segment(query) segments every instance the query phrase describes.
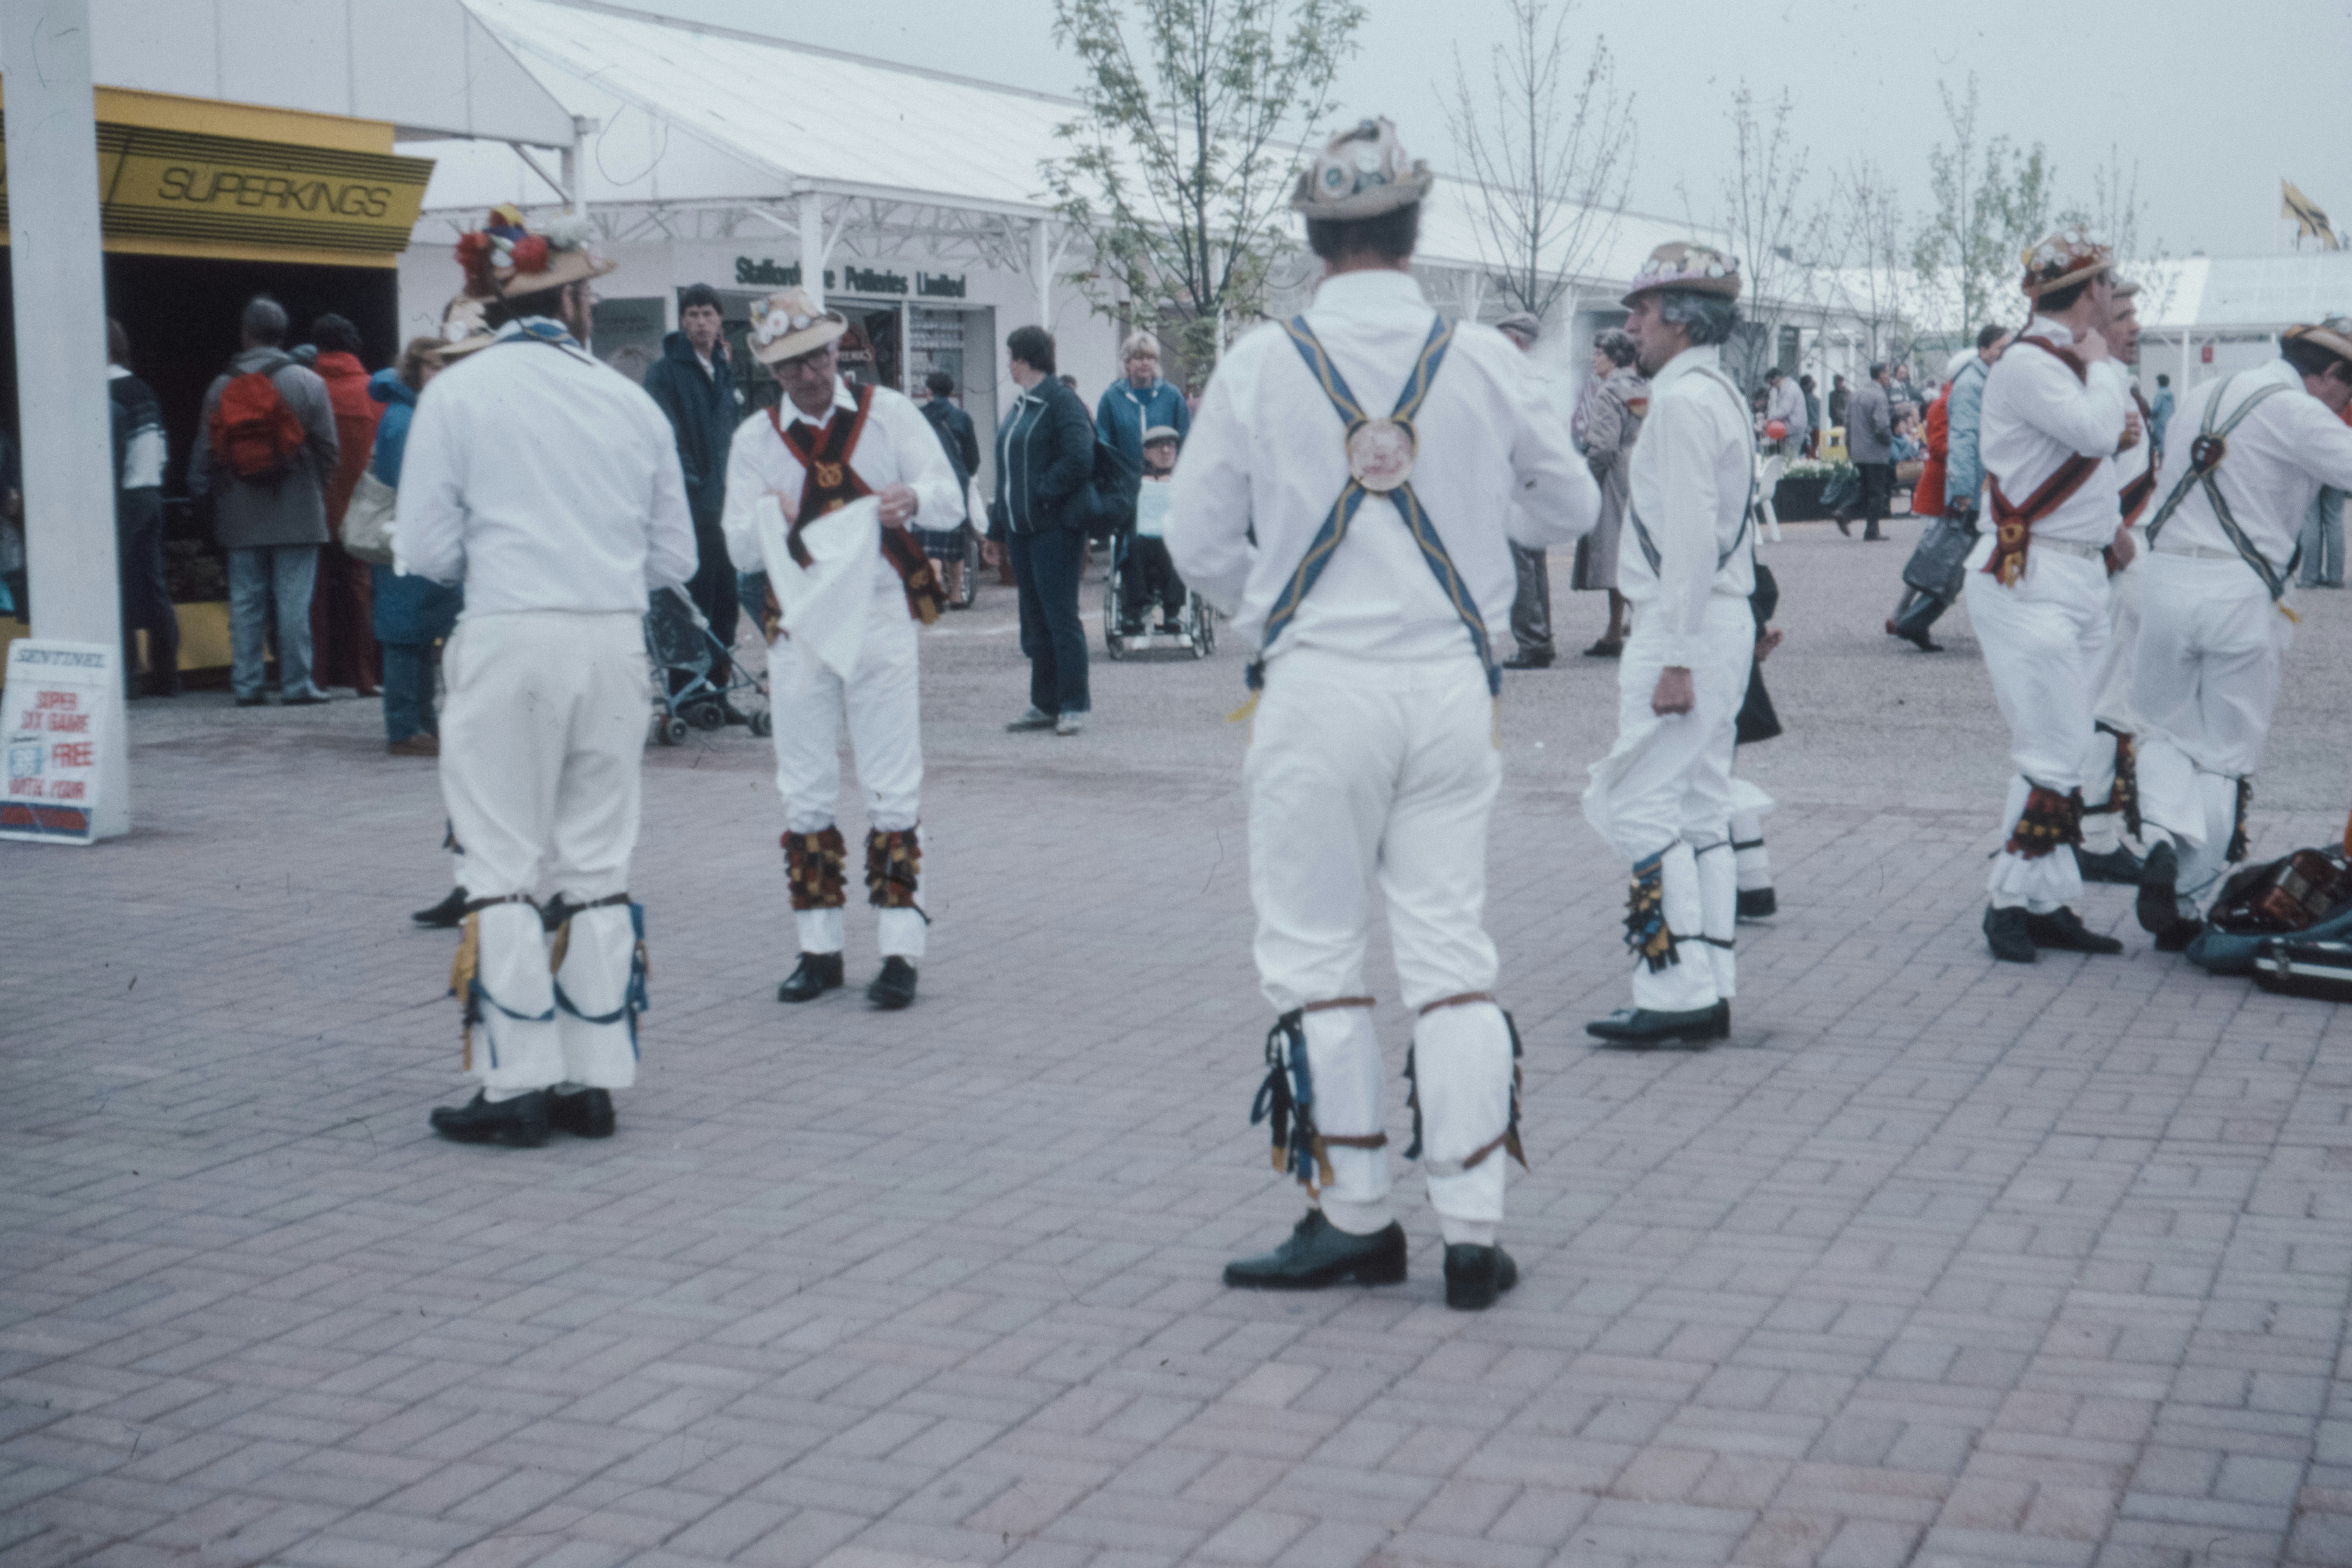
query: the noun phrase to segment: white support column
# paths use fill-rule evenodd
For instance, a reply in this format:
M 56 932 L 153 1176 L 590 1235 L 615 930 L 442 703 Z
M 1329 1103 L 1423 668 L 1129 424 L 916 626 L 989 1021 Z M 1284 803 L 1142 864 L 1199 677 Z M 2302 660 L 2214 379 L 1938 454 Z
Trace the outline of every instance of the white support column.
M 600 121 L 588 117 L 572 116 L 573 139 L 572 143 L 562 150 L 562 174 L 571 213 L 584 218 L 588 209 L 580 167 L 582 145 L 587 138 L 600 130 Z
M 0 56 L 6 62 L 7 124 L 5 160 L 28 577 L 36 637 L 121 648 L 121 641 L 104 296 L 88 0 L 0 0 Z M 94 817 L 101 833 L 128 831 L 126 757 L 103 771 Z M 120 735 L 122 699 L 119 681 L 108 689 L 109 719 Z
M 803 286 L 820 309 L 825 305 L 824 277 L 827 247 L 824 241 L 822 193 L 811 190 L 800 192 L 797 198 L 800 256 Z
M 1031 267 L 1036 290 L 1038 325 L 1051 331 L 1051 282 L 1052 260 L 1047 221 L 1042 217 L 1030 219 Z
M 2184 325 L 2180 336 L 2179 373 L 2179 387 L 2177 397 L 2185 396 L 2189 389 L 2191 360 L 2191 329 Z

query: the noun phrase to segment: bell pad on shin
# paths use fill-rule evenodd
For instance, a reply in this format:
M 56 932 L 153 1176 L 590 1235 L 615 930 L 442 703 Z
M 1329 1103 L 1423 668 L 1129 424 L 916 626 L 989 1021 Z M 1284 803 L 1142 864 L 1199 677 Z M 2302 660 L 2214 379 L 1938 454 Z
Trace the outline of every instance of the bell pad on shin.
M 882 909 L 919 909 L 916 901 L 921 865 L 921 849 L 918 828 L 887 831 L 870 829 L 866 837 L 866 879 L 871 904 Z
M 782 837 L 790 889 L 791 906 L 795 911 L 842 907 L 845 904 L 845 843 L 836 826 L 804 834 L 786 831 Z
M 2007 850 L 2029 860 L 2045 857 L 2061 846 L 2081 844 L 2081 821 L 2084 806 L 2079 787 L 2064 795 L 2033 784 L 2026 804 L 2006 845 Z
M 1628 910 L 1625 921 L 1625 943 L 1654 973 L 1680 962 L 1675 934 L 1666 922 L 1664 903 L 1664 850 L 1633 864 L 1628 891 Z

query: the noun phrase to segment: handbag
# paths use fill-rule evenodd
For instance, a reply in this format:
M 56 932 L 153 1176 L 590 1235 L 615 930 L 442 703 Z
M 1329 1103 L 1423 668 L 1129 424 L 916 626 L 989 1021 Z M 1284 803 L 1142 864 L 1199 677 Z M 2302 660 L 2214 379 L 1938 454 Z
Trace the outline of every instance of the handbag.
M 1965 563 L 1979 534 L 1969 516 L 1948 514 L 1939 517 L 1922 534 L 1902 573 L 1903 581 L 1909 586 L 1947 600 L 1958 596 L 1965 575 Z
M 396 491 L 368 470 L 362 471 L 346 510 L 341 527 L 341 547 L 353 558 L 371 564 L 390 566 L 394 560 L 392 530 L 396 515 Z

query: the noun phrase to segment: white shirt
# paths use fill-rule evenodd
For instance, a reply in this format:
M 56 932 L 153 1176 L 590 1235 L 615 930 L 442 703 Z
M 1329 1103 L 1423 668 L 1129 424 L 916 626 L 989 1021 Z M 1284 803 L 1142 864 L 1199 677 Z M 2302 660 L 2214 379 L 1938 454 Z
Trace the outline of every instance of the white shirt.
M 1270 322 L 1249 332 L 1224 355 L 1212 378 L 1176 469 L 1165 542 L 1183 579 L 1232 618 L 1237 638 L 1258 644 L 1267 617 L 1350 478 L 1343 422 L 1286 331 Z M 1593 527 L 1600 491 L 1519 350 L 1492 327 L 1459 323 L 1416 416 L 1417 452 L 1410 483 L 1491 635 L 1506 621 L 1517 584 L 1508 542 L 1538 548 L 1569 542 Z M 1385 659 L 1460 657 L 1473 648 L 1463 623 L 1391 500 L 1370 494 L 1269 656 L 1300 646 Z M 1379 268 L 1324 279 L 1305 318 L 1366 414 L 1390 414 L 1437 316 L 1409 273 Z
M 404 455 L 394 538 L 395 570 L 466 585 L 467 616 L 541 610 L 645 614 L 650 590 L 686 583 L 698 560 L 673 432 L 659 408 L 640 387 L 573 344 L 520 340 L 521 323 L 509 323 L 495 342 L 438 374 L 420 396 Z
M 874 493 L 899 482 L 914 490 L 919 509 L 910 525 L 936 531 L 954 530 L 965 518 L 964 499 L 936 431 L 911 400 L 887 387 L 875 387 L 866 424 L 850 456 L 848 467 Z M 761 411 L 737 426 L 730 448 L 723 526 L 730 558 L 741 572 L 767 571 L 752 508 L 761 496 L 772 492 L 786 499 L 788 517 L 798 508 L 806 470 L 779 434 L 768 413 Z M 838 376 L 833 401 L 823 422 L 812 419 L 788 400 L 776 411 L 787 424 L 803 426 L 813 446 L 818 446 L 835 419 L 856 418 L 856 399 Z M 885 556 L 877 561 L 875 592 L 904 593 L 904 583 Z
M 150 426 L 132 432 L 126 442 L 118 484 L 124 489 L 159 488 L 163 485 L 168 452 L 166 433 L 158 426 Z M 131 373 L 125 365 L 109 364 L 108 380 L 130 376 Z
M 1629 470 L 1630 496 L 1625 535 L 1620 542 L 1617 588 L 1666 635 L 1665 664 L 1691 668 L 1702 661 L 1706 607 L 1711 595 L 1748 596 L 1753 591 L 1752 538 L 1744 537 L 1753 479 L 1752 436 L 1748 405 L 1722 374 L 1717 346 L 1705 344 L 1678 353 L 1650 382 L 1648 413 L 1633 450 Z M 1661 557 L 1654 569 L 1633 530 L 1636 517 Z
M 2307 511 L 2321 485 L 2352 490 L 2352 429 L 2305 388 L 2301 374 L 2290 362 L 2281 359 L 2194 389 L 2181 399 L 2170 426 L 2164 466 L 2147 521 L 2186 474 L 2196 435 L 2205 427 L 2215 399 L 2220 399 L 2216 430 L 2261 386 L 2276 384 L 2288 389 L 2265 397 L 2230 435 L 2213 478 L 2233 519 L 2257 550 L 2282 572 L 2292 557 Z M 2231 551 L 2234 548 L 2216 520 L 2201 485 L 2192 485 L 2158 535 L 2155 549 Z
M 2032 525 L 2032 538 L 2102 546 L 2113 541 L 2119 521 L 2115 456 L 2130 406 L 2127 379 L 2093 366 L 2085 383 L 2056 356 L 2022 341 L 2011 343 L 1986 375 L 1978 447 L 1983 468 L 2011 505 L 2021 505 L 2074 455 L 2097 458 L 2099 467 L 2056 510 Z M 2073 333 L 2050 318 L 2035 316 L 2023 335 L 2044 338 L 2060 348 L 2073 344 Z

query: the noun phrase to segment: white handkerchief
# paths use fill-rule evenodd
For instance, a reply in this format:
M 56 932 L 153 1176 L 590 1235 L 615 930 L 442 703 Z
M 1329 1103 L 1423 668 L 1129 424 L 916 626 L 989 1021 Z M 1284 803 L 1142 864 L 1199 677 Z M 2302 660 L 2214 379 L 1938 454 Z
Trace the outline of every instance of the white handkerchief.
M 778 498 L 768 494 L 755 502 L 755 517 L 782 629 L 806 655 L 847 681 L 857 665 L 879 556 L 878 500 L 865 497 L 816 519 L 803 529 L 799 538 L 812 563 L 804 569 L 792 558 L 786 544 L 788 528 Z

